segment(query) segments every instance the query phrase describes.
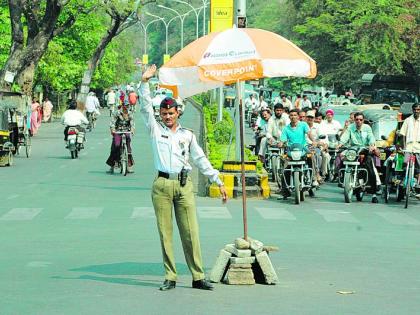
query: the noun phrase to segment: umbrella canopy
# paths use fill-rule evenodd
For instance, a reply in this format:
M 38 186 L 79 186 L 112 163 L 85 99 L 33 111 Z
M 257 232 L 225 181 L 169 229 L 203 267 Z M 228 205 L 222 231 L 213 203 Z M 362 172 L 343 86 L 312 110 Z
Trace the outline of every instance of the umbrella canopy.
M 204 36 L 193 42 L 175 55 L 160 68 L 159 75 L 160 80 L 164 85 L 175 86 L 175 93 L 182 97 L 186 97 L 238 81 L 270 77 L 285 77 L 289 76 L 314 78 L 316 74 L 316 62 L 298 47 L 288 40 L 277 34 L 263 30 L 246 28 L 242 29 L 234 28 L 225 31 Z

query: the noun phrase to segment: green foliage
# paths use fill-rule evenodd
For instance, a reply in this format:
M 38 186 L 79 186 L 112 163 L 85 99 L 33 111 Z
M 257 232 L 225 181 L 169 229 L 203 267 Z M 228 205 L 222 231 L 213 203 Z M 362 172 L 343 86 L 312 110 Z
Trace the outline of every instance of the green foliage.
M 11 30 L 10 21 L 9 11 L 7 6 L 0 6 L 0 67 L 2 67 L 6 61 L 8 57 L 11 44 L 10 39 Z
M 80 84 L 83 74 L 86 69 L 87 63 L 100 40 L 105 33 L 109 23 L 109 18 L 102 13 L 88 16 L 81 16 L 76 22 L 73 27 L 51 41 L 47 51 L 40 62 L 37 71 L 37 81 L 51 90 L 61 92 L 74 89 Z M 101 62 L 95 72 L 91 86 L 93 88 L 105 88 L 113 85 L 119 83 L 127 82 L 130 75 L 134 72 L 133 55 L 130 48 L 132 40 L 128 34 L 122 33 L 119 37 L 115 38 L 108 46 Z M 127 47 L 122 50 L 121 47 Z

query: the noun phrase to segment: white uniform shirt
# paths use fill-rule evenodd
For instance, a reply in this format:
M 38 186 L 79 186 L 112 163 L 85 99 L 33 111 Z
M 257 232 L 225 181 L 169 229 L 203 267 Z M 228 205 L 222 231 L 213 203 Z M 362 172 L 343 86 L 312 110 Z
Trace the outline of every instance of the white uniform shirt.
M 320 125 L 320 134 L 325 135 L 335 135 L 339 133 L 340 129 L 342 129 L 342 126 L 340 122 L 336 120 L 332 120 L 330 124 L 327 120 L 323 120 Z
M 191 158 L 195 166 L 198 167 L 201 173 L 209 178 L 211 182 L 217 183 L 218 185 L 222 185 L 218 171 L 214 169 L 206 157 L 202 149 L 198 144 L 195 136 L 190 130 L 183 128 L 178 124 L 175 132 L 166 127 L 163 123 L 158 123 L 155 118 L 150 95 L 150 91 L 148 83 L 142 83 L 140 87 L 141 113 L 144 119 L 151 138 L 155 167 L 157 171 L 173 174 L 180 173 L 183 167 L 188 170 L 193 169 L 189 163 L 189 158 Z
M 71 110 L 69 109 L 64 112 L 61 118 L 61 122 L 63 125 L 70 126 L 78 126 L 82 124 L 82 123 L 86 124 L 90 124 L 89 123 L 86 117 L 78 110 Z

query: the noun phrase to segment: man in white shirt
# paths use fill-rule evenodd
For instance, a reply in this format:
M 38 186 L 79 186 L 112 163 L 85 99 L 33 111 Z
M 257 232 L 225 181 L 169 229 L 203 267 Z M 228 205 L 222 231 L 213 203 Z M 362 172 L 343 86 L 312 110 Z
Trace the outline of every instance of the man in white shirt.
M 264 109 L 268 108 L 268 104 L 266 101 L 265 103 L 264 96 L 261 95 L 260 97 L 259 106 L 259 111 L 263 110 Z
M 152 192 L 152 200 L 156 216 L 164 262 L 165 274 L 165 280 L 160 290 L 164 291 L 175 289 L 177 277 L 172 241 L 173 224 L 172 219 L 172 211 L 174 211 L 183 246 L 186 261 L 193 277 L 192 287 L 197 289 L 212 290 L 213 286 L 205 279 L 200 247 L 198 226 L 192 181 L 188 174 L 192 168 L 189 162 L 190 158 L 199 169 L 201 173 L 207 176 L 211 182 L 218 184 L 223 201 L 227 202 L 227 193 L 223 183 L 219 177 L 219 172 L 213 168 L 198 144 L 195 136 L 191 130 L 181 127 L 178 122 L 179 115 L 176 102 L 173 98 L 167 97 L 161 102 L 160 109 L 161 122 L 157 122 L 154 115 L 148 80 L 153 77 L 156 72 L 156 66 L 152 65 L 143 73 L 140 91 L 141 107 L 140 111 L 145 121 L 146 127 L 151 139 L 155 167 L 157 172 L 157 176 L 153 183 Z
M 326 119 L 321 122 L 320 126 L 320 130 L 321 134 L 328 136 L 329 135 L 336 135 L 341 133 L 342 127 L 341 123 L 338 121 L 333 119 L 334 115 L 334 111 L 332 109 L 328 109 L 326 112 Z
M 282 96 L 281 94 L 281 104 L 283 105 L 283 109 L 289 111 L 292 109 L 293 109 L 293 105 L 291 101 L 287 98 L 287 96 L 283 94 Z
M 307 108 L 310 109 L 312 109 L 312 104 L 310 100 L 309 100 L 307 95 L 303 95 L 303 98 L 301 102 L 301 107 L 299 107 L 303 110 Z
M 75 102 L 73 102 L 69 105 L 69 109 L 64 112 L 61 118 L 61 123 L 66 126 L 64 130 L 64 141 L 67 141 L 68 131 L 69 127 L 77 127 L 77 129 L 84 132 L 84 128 L 81 127 L 82 124 L 87 124 L 89 123 L 86 117 L 80 111 L 76 109 L 77 106 Z
M 416 164 L 416 169 L 420 169 L 420 102 L 412 105 L 413 116 L 412 115 L 405 119 L 403 124 L 400 130 L 400 135 L 402 135 L 404 140 L 404 146 L 405 150 L 413 152 L 415 154 L 417 163 Z M 420 172 L 417 175 L 417 185 L 420 185 Z M 415 196 L 420 200 L 420 193 Z M 408 153 L 406 157 L 406 163 L 408 159 Z
M 329 162 L 331 158 L 328 152 L 328 136 L 324 139 L 319 139 L 320 135 L 321 135 L 320 130 L 320 124 L 314 122 L 315 114 L 315 110 L 307 111 L 306 117 L 306 121 L 310 129 L 309 133 L 315 141 L 313 141 L 307 136 L 307 143 L 312 144 L 315 149 L 315 167 L 317 182 L 321 182 L 321 174 L 324 175 L 327 173 L 327 167 Z

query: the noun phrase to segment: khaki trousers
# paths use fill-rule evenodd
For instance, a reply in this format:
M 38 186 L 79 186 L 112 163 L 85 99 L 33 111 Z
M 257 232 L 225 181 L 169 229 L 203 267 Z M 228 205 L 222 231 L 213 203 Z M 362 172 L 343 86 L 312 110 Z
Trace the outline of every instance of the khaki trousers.
M 160 237 L 165 271 L 165 279 L 173 281 L 176 281 L 177 275 L 173 250 L 173 245 L 172 238 L 173 230 L 172 209 L 174 209 L 175 216 L 183 247 L 185 259 L 190 270 L 194 281 L 204 279 L 204 273 L 199 238 L 199 230 L 197 221 L 195 201 L 192 182 L 190 178 L 188 178 L 186 185 L 182 188 L 178 180 L 172 180 L 161 177 L 157 177 L 153 183 L 152 194 L 152 200 L 157 220 L 157 225 Z

